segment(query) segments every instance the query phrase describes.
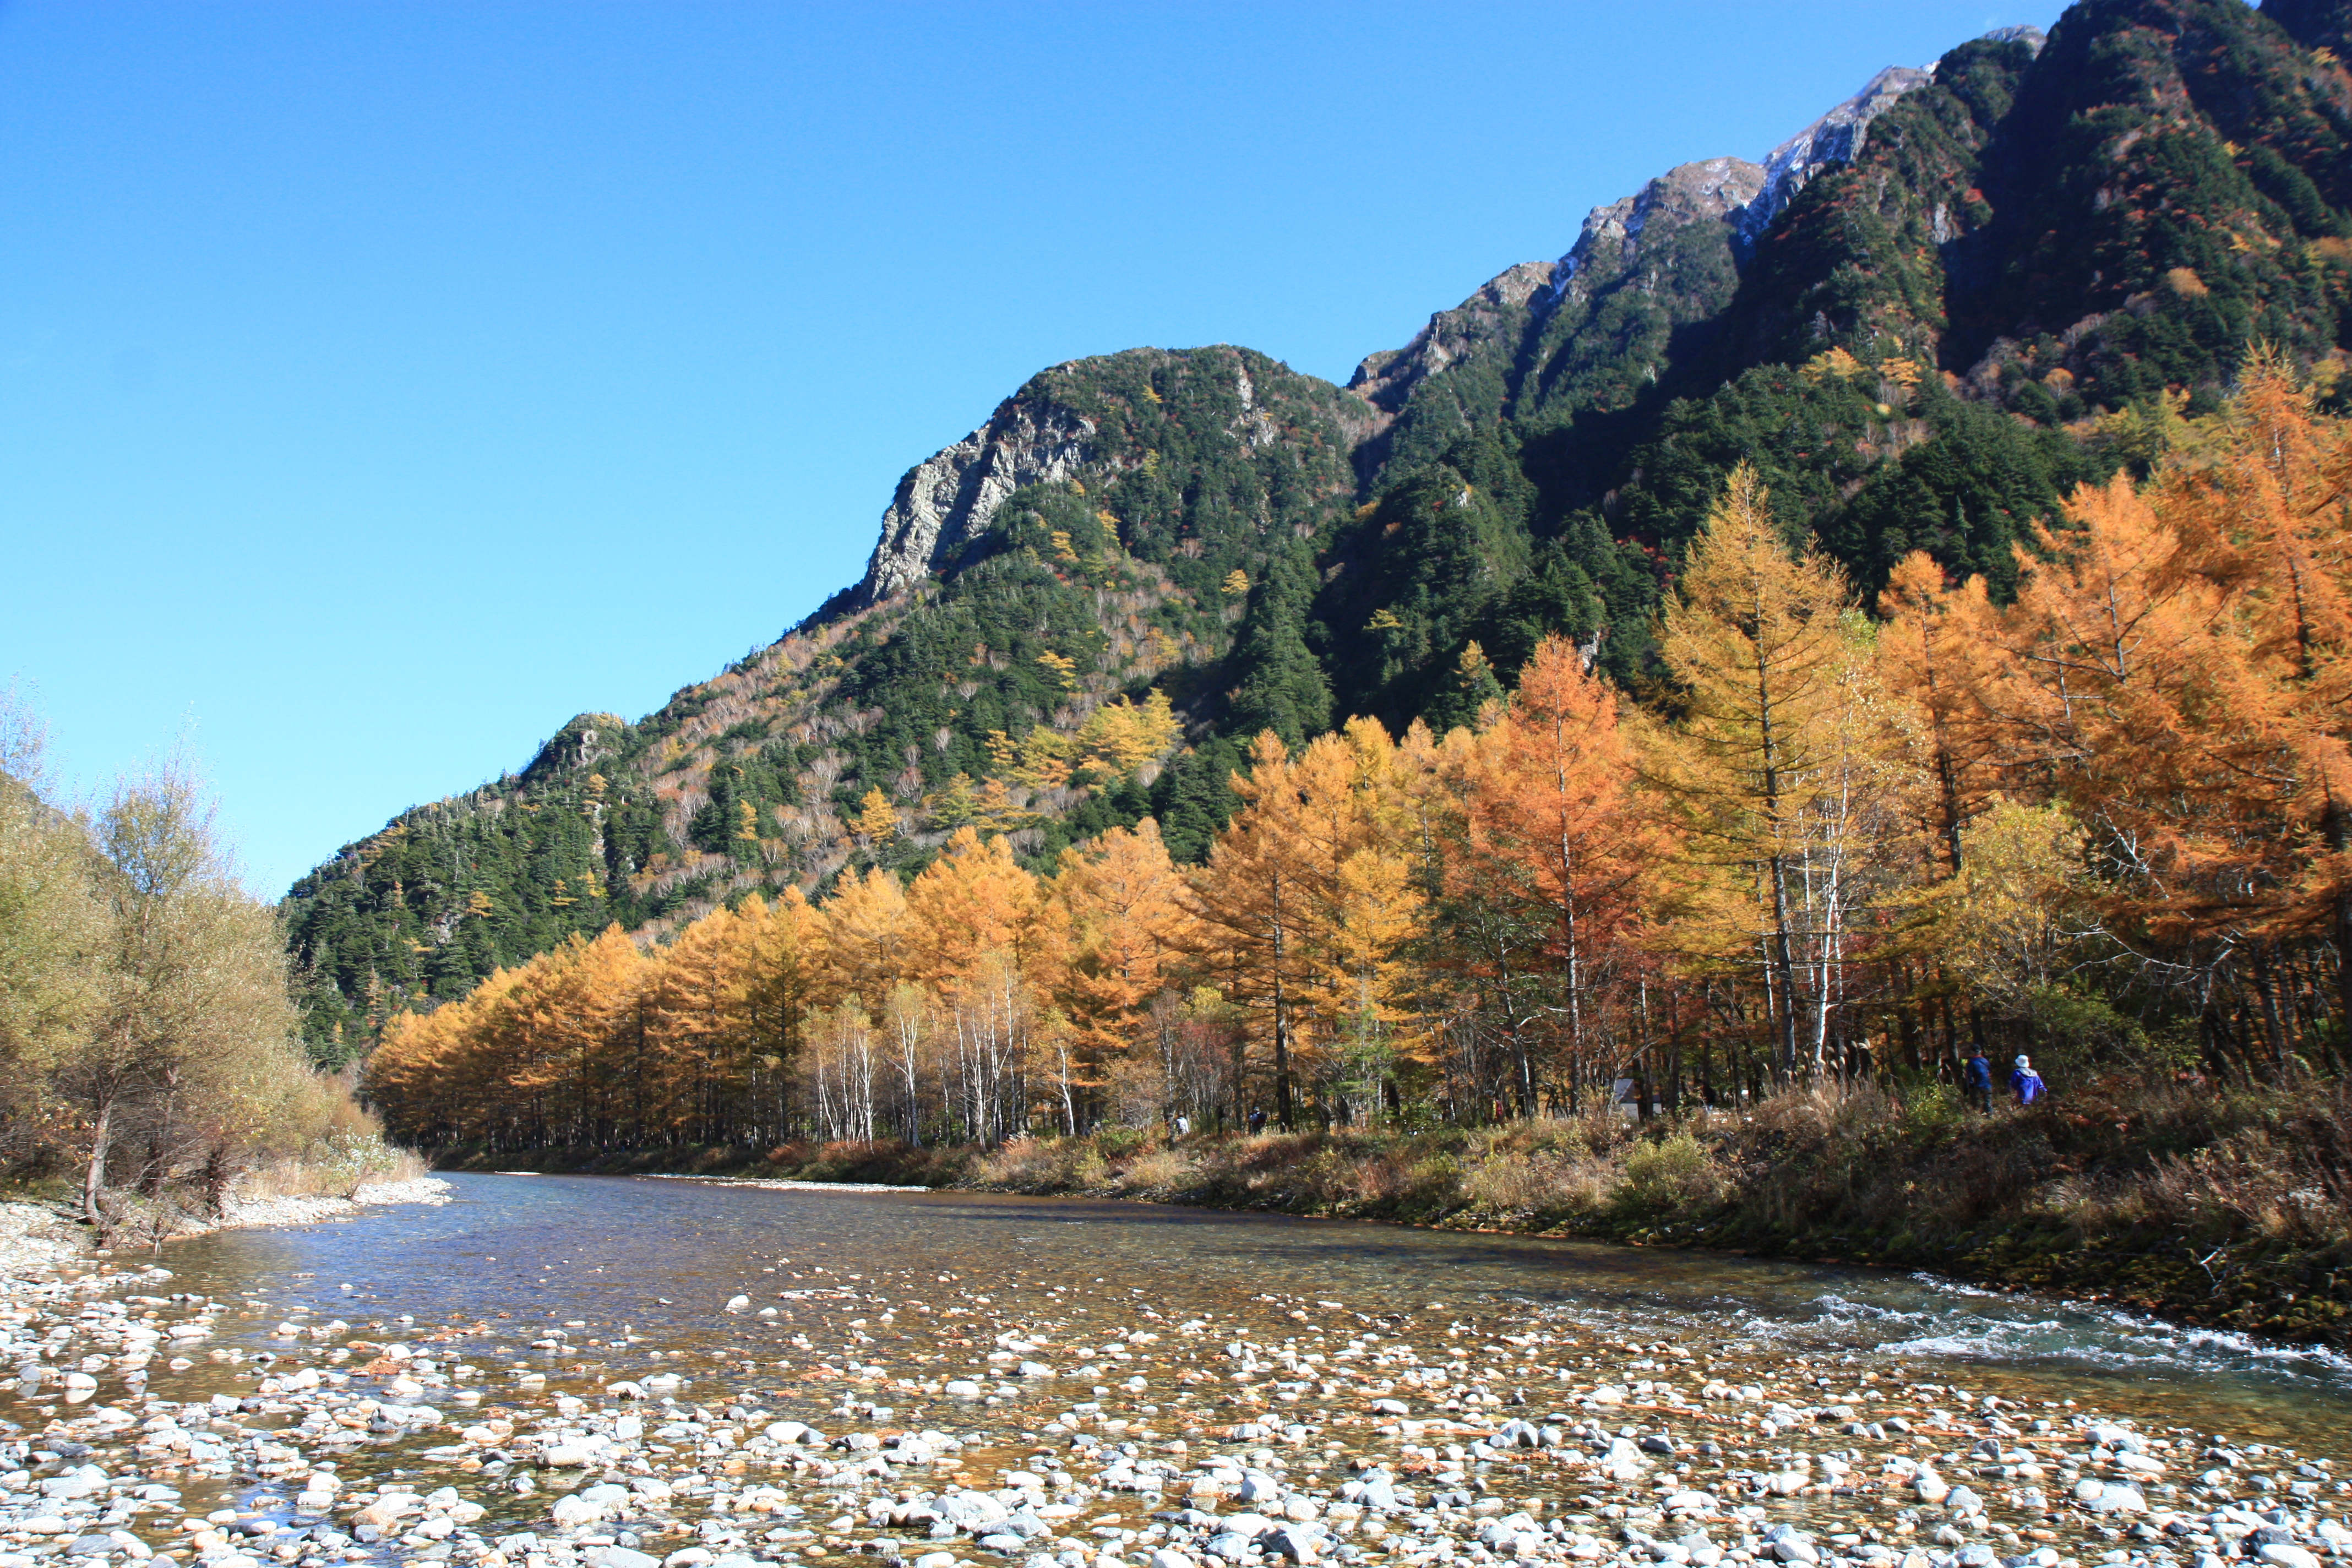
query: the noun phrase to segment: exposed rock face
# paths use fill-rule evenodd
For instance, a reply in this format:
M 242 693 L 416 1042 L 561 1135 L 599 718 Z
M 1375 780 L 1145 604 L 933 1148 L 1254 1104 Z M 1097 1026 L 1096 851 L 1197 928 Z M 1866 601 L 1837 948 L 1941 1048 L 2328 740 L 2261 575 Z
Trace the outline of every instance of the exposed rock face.
M 1402 349 L 1375 353 L 1363 360 L 1347 385 L 1387 416 L 1400 412 L 1419 383 L 1455 363 L 1475 347 L 1491 340 L 1511 314 L 1553 286 L 1555 268 L 1550 262 L 1519 263 L 1489 281 L 1457 307 L 1434 313 L 1425 327 Z
M 1521 263 L 1490 280 L 1458 307 L 1440 312 L 1403 348 L 1370 354 L 1360 365 L 1348 387 L 1377 411 L 1373 434 L 1384 433 L 1427 380 L 1535 331 L 1564 304 L 1595 307 L 1605 295 L 1628 288 L 1660 300 L 1662 321 L 1701 320 L 1722 307 L 1737 268 L 1759 237 L 1813 174 L 1826 166 L 1850 161 L 1863 149 L 1871 122 L 1905 94 L 1934 79 L 1931 70 L 1893 66 L 1874 76 L 1863 90 L 1769 153 L 1762 165 L 1732 156 L 1685 163 L 1649 182 L 1640 192 L 1591 210 L 1573 247 L 1556 263 Z M 1576 379 L 1567 364 L 1590 357 L 1554 331 L 1535 355 L 1557 363 L 1544 380 Z M 1601 324 L 1615 353 L 1625 348 L 1614 321 Z M 1563 326 L 1571 339 L 1586 323 Z
M 1557 267 L 1554 301 L 1589 291 L 1596 278 L 1616 278 L 1642 259 L 1645 235 L 1654 251 L 1671 235 L 1694 225 L 1743 220 L 1766 184 L 1767 170 L 1737 157 L 1722 157 L 1682 165 L 1649 182 L 1640 193 L 1594 209 L 1586 218 L 1579 239 Z
M 1870 124 L 1904 95 L 1934 80 L 1932 68 L 1890 67 L 1878 73 L 1862 90 L 1766 155 L 1763 189 L 1741 216 L 1739 226 L 1742 247 L 1751 246 L 1819 169 L 1853 161 L 1864 147 Z
M 562 773 L 588 768 L 601 758 L 610 754 L 613 734 L 626 728 L 626 721 L 611 713 L 583 713 L 576 716 L 546 742 L 520 776 L 528 783 L 551 778 Z
M 985 529 L 1005 498 L 1023 486 L 1065 479 L 1087 459 L 1087 441 L 1097 433 L 1093 422 L 1024 392 L 1000 405 L 988 424 L 907 472 L 882 520 L 879 537 L 853 604 L 861 608 L 901 592 L 929 574 L 944 553 Z
M 1417 386 L 1501 337 L 1520 331 L 1528 310 L 1540 316 L 1566 299 L 1589 296 L 1594 281 L 1617 279 L 1644 258 L 1643 235 L 1651 235 L 1650 251 L 1662 251 L 1666 237 L 1695 225 L 1736 221 L 1764 187 L 1765 170 L 1743 160 L 1727 157 L 1684 164 L 1653 180 L 1639 193 L 1591 211 L 1574 247 L 1556 263 L 1523 262 L 1495 277 L 1457 307 L 1433 314 L 1423 331 L 1402 349 L 1377 353 L 1364 358 L 1347 385 L 1382 414 L 1381 426 L 1402 410 Z
M 1682 165 L 1651 181 L 1639 193 L 1592 210 L 1571 250 L 1556 263 L 1523 263 L 1496 277 L 1459 306 L 1436 314 L 1405 348 L 1368 356 L 1348 385 L 1374 410 L 1373 440 L 1359 450 L 1360 467 L 1385 463 L 1397 432 L 1414 420 L 1474 425 L 1556 397 L 1570 405 L 1621 402 L 1629 385 L 1654 374 L 1677 326 L 1719 311 L 1736 286 L 1738 222 L 1765 185 L 1762 167 L 1728 156 Z
M 1739 225 L 1742 247 L 1750 247 L 1817 172 L 1829 165 L 1853 162 L 1864 149 L 1871 124 L 1901 97 L 1936 79 L 1933 66 L 1922 68 L 1892 66 L 1879 72 L 1861 91 L 1772 151 L 1764 161 L 1764 188 L 1741 216 Z M 1999 27 L 1982 36 L 1990 42 L 2021 42 L 2038 56 L 2045 39 L 2040 29 L 2028 26 Z

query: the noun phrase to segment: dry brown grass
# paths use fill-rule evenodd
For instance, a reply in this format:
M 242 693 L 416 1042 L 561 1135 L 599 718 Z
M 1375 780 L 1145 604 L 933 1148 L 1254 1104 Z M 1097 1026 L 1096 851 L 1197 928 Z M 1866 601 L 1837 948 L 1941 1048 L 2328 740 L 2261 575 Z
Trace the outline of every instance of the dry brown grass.
M 1294 1212 L 1584 1230 L 1717 1236 L 1726 1245 L 1786 1247 L 1806 1237 L 1887 1238 L 1896 1252 L 2027 1226 L 2091 1237 L 2142 1231 L 2352 1249 L 2352 1093 L 2317 1083 L 2259 1094 L 2118 1082 L 2074 1085 L 2059 1102 L 1977 1116 L 1945 1086 L 1825 1082 L 1773 1096 L 1743 1111 L 1692 1110 L 1668 1123 L 1601 1114 L 1413 1133 L 1378 1129 L 1197 1138 L 1176 1147 L 1122 1128 L 1092 1138 L 1022 1140 L 972 1158 L 971 1184 L 1014 1191 L 1114 1194 Z
M 1193 1160 L 1177 1149 L 1163 1147 L 1148 1151 L 1129 1160 L 1117 1174 L 1117 1184 L 1123 1190 L 1142 1193 L 1160 1193 L 1181 1191 L 1192 1184 L 1196 1174 Z
M 376 1142 L 370 1147 L 353 1144 L 313 1149 L 301 1155 L 282 1157 L 256 1165 L 234 1184 L 239 1197 L 257 1199 L 329 1196 L 351 1199 L 364 1188 L 422 1178 L 432 1173 L 429 1163 L 414 1152 Z
M 1902 1106 L 1888 1092 L 1873 1082 L 1845 1083 L 1833 1080 L 1786 1091 L 1761 1100 L 1744 1119 L 1727 1123 L 1753 1134 L 1785 1140 L 1791 1147 L 1820 1148 L 1902 1121 Z
M 981 1155 L 973 1164 L 973 1175 L 980 1185 L 1022 1191 L 1090 1191 L 1102 1186 L 1109 1180 L 1109 1166 L 1091 1140 L 1019 1139 Z
M 2172 1148 L 2154 1152 L 2143 1166 L 2099 1178 L 2053 1184 L 2051 1208 L 2084 1228 L 2149 1224 L 2195 1233 L 2237 1234 L 2295 1245 L 2333 1244 L 2352 1236 L 2352 1096 L 2340 1085 L 2279 1099 L 2250 1117 L 2245 1107 L 2172 1091 L 2152 1106 Z
M 1475 1205 L 1504 1217 L 1596 1212 L 1605 1206 L 1620 1178 L 1619 1162 L 1610 1155 L 1567 1151 L 1535 1150 L 1525 1152 L 1496 1151 L 1469 1167 L 1462 1183 L 1463 1195 Z

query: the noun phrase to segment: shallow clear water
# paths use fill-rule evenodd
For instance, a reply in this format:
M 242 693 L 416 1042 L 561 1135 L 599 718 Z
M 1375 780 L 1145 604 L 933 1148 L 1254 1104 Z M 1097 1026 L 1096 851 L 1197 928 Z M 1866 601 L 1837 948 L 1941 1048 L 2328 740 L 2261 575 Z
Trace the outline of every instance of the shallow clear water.
M 2327 1455 L 2352 1452 L 2352 1363 L 2338 1355 L 1884 1271 L 1814 1267 L 1706 1254 L 1113 1203 L 962 1194 L 788 1190 L 680 1180 L 458 1175 L 447 1206 L 395 1208 L 297 1230 L 228 1232 L 175 1246 L 164 1258 L 184 1288 L 228 1299 L 257 1293 L 268 1306 L 225 1322 L 215 1342 L 252 1342 L 299 1305 L 396 1335 L 487 1320 L 508 1355 L 474 1338 L 462 1352 L 493 1375 L 522 1363 L 543 1365 L 558 1385 L 674 1369 L 694 1381 L 683 1397 L 715 1398 L 723 1385 L 761 1389 L 772 1407 L 823 1409 L 845 1394 L 891 1401 L 906 1421 L 940 1399 L 888 1394 L 889 1379 L 938 1380 L 982 1369 L 991 1338 L 908 1311 L 914 1304 L 961 1305 L 996 1325 L 1049 1326 L 1067 1343 L 1160 1320 L 1210 1319 L 1212 1337 L 1273 1341 L 1381 1318 L 1391 1339 L 1521 1331 L 1536 1324 L 1583 1336 L 1603 1372 L 1625 1362 L 1621 1342 L 1693 1347 L 1725 1378 L 1807 1357 L 1846 1386 L 1863 1370 L 2021 1402 L 2078 1407 Z M 1167 1365 L 1154 1365 L 1143 1392 L 1102 1376 L 1106 1406 L 1175 1404 Z M 998 1406 L 1006 1424 L 1083 1396 L 1065 1375 Z M 890 1378 L 829 1377 L 852 1318 L 868 1319 L 856 1358 Z M 529 1352 L 525 1330 L 576 1321 L 571 1354 Z M 739 1293 L 778 1310 L 773 1321 L 726 1314 L 722 1306 Z M 1530 1370 L 1510 1383 L 1541 1405 L 1549 1381 Z M 1196 1391 L 1186 1404 L 1208 1411 L 1214 1395 Z
M 461 1175 L 446 1205 L 391 1207 L 308 1227 L 219 1233 L 167 1248 L 171 1282 L 125 1282 L 121 1291 L 188 1291 L 226 1305 L 180 1371 L 154 1359 L 145 1404 L 111 1372 L 82 1404 L 0 1384 L 0 1415 L 52 1446 L 79 1434 L 117 1477 L 135 1471 L 179 1489 L 150 1506 L 156 1525 L 224 1507 L 303 1531 L 297 1476 L 335 1468 L 347 1497 L 450 1486 L 488 1510 L 480 1533 L 547 1528 L 550 1498 L 600 1476 L 510 1454 L 507 1437 L 456 1436 L 485 1420 L 542 1432 L 614 1404 L 614 1383 L 643 1384 L 648 1445 L 630 1472 L 794 1479 L 814 1525 L 870 1483 L 808 1458 L 739 1457 L 705 1440 L 794 1418 L 838 1434 L 940 1429 L 962 1439 L 930 1482 L 969 1484 L 1058 1460 L 1075 1431 L 1149 1455 L 1282 1449 L 1297 1484 L 1335 1489 L 1359 1463 L 1460 1479 L 1465 1441 L 1513 1415 L 1678 1436 L 1675 1457 L 1629 1490 L 1559 1462 L 1470 1461 L 1527 1506 L 1588 1521 L 1655 1505 L 1645 1488 L 1702 1485 L 1849 1541 L 1923 1541 L 1937 1520 L 1907 1512 L 1905 1482 L 1871 1479 L 1883 1460 L 1930 1460 L 1979 1486 L 1993 1531 L 2103 1554 L 2123 1536 L 2116 1522 L 2052 1510 L 2088 1458 L 2083 1416 L 2130 1417 L 2168 1458 L 2147 1500 L 2158 1509 L 2210 1508 L 2221 1494 L 2335 1510 L 2352 1490 L 2352 1365 L 2342 1358 L 1915 1276 L 1672 1251 L 1125 1204 L 655 1179 Z M 99 1427 L 110 1404 L 150 1413 L 233 1395 L 213 1429 L 248 1446 L 236 1460 L 190 1466 L 134 1454 L 130 1426 Z M 1750 1488 L 1808 1453 L 1853 1460 L 1861 1484 L 1772 1498 Z M 444 1420 L 426 1430 L 367 1426 L 368 1398 L 431 1406 Z M 1970 1457 L 1989 1394 L 2027 1454 Z M 855 1554 L 846 1515 L 786 1552 L 807 1560 Z M 2219 1492 L 2200 1479 L 2216 1437 L 2246 1450 Z M 1767 1403 L 1698 1403 L 1702 1384 L 1760 1384 Z M 1087 1521 L 1093 1532 L 1143 1527 L 1158 1499 Z M 271 1464 L 248 1445 L 277 1436 L 308 1450 Z M 317 1367 L 330 1388 L 279 1393 L 297 1366 Z M 700 1435 L 663 1447 L 655 1427 L 684 1417 Z M 169 1320 L 195 1310 L 131 1294 L 132 1307 Z M 1605 1384 L 1626 1391 L 1620 1408 L 1578 1403 Z M 291 1429 L 340 1414 L 362 1426 Z M 2122 1561 L 2179 1563 L 2161 1547 Z M 394 1342 L 416 1359 L 372 1359 Z

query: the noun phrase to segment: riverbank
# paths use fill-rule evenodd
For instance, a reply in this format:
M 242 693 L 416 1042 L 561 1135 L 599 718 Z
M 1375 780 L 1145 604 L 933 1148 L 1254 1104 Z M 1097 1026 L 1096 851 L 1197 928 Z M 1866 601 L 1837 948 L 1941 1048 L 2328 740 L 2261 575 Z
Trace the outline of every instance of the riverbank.
M 173 1239 L 220 1230 L 299 1225 L 351 1217 L 370 1207 L 404 1205 L 437 1205 L 448 1202 L 449 1184 L 441 1178 L 426 1175 L 364 1184 L 348 1195 L 323 1194 L 232 1195 L 216 1219 L 199 1222 L 173 1234 Z
M 841 1144 L 741 1149 L 443 1151 L 436 1163 L 453 1169 L 739 1176 L 1111 1198 L 1719 1250 L 1806 1260 L 1927 1270 L 1980 1285 L 2051 1292 L 2291 1342 L 2352 1348 L 2352 1227 L 2345 1162 L 2352 1152 L 2352 1107 L 2334 1085 L 2256 1093 L 2195 1087 L 2089 1087 L 2030 1110 L 1969 1111 L 1940 1084 L 1899 1096 L 1866 1085 L 1785 1094 L 1742 1113 L 1701 1113 L 1647 1125 L 1606 1116 L 1412 1133 L 1361 1130 L 1177 1139 L 1122 1128 L 990 1150 Z
M 449 1182 L 432 1175 L 404 1175 L 396 1179 L 366 1183 L 347 1194 L 231 1191 L 216 1216 L 175 1209 L 159 1236 L 163 1244 L 225 1230 L 302 1225 L 351 1217 L 370 1207 L 414 1204 L 436 1205 L 448 1202 Z M 117 1228 L 112 1247 L 97 1247 L 93 1234 L 71 1214 L 49 1203 L 0 1200 L 0 1278 L 48 1279 L 60 1268 L 154 1248 L 158 1227 L 135 1211 Z
M 1916 1307 L 1951 1289 L 1706 1258 L 1195 1215 L 1176 1223 L 1139 1207 L 856 1193 L 467 1178 L 463 1208 L 210 1247 L 181 1274 L 143 1263 L 0 1284 L 0 1343 L 19 1372 L 0 1392 L 0 1568 L 2318 1568 L 2352 1555 L 2351 1436 L 2332 1363 L 2229 1374 L 2187 1342 L 2162 1385 L 2085 1376 L 2084 1362 L 1939 1349 Z M 1829 1300 L 1877 1315 L 1843 1327 L 1817 1310 Z M 1561 1264 L 1580 1276 L 1573 1307 L 1558 1296 Z

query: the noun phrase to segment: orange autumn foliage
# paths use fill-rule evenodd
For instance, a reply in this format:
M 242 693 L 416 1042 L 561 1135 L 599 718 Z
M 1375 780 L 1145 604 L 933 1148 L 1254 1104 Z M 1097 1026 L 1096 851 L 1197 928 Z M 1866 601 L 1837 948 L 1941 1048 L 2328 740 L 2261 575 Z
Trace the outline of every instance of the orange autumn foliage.
M 2281 366 L 2263 362 L 2219 417 L 2179 421 L 2175 458 L 2148 479 L 2084 486 L 2028 531 L 2011 604 L 1916 552 L 1896 562 L 1867 614 L 1838 568 L 1782 530 L 1755 471 L 1736 468 L 1688 551 L 1657 627 L 1658 700 L 1637 706 L 1561 637 L 1540 638 L 1509 691 L 1446 735 L 1358 718 L 1295 749 L 1260 734 L 1232 784 L 1240 805 L 1197 868 L 1175 866 L 1150 818 L 1062 851 L 1042 876 L 1035 816 L 972 808 L 952 833 L 914 833 L 869 790 L 875 832 L 824 896 L 711 908 L 645 951 L 614 930 L 493 975 L 470 995 L 393 1022 L 369 1070 L 370 1093 L 411 1136 L 504 1142 L 748 1142 L 794 1135 L 973 1140 L 1268 1109 L 1284 1125 L 1392 1113 L 1482 1119 L 1582 1107 L 1629 1084 L 1643 1106 L 1692 1081 L 1749 1095 L 1831 1075 L 1947 1070 L 1977 1042 L 2073 1053 L 2081 1071 L 2197 1060 L 2215 1071 L 2282 1075 L 2340 1058 L 2352 984 L 2352 434 Z M 1180 721 L 1159 699 L 1103 721 L 1150 730 L 1118 764 L 1168 743 Z

